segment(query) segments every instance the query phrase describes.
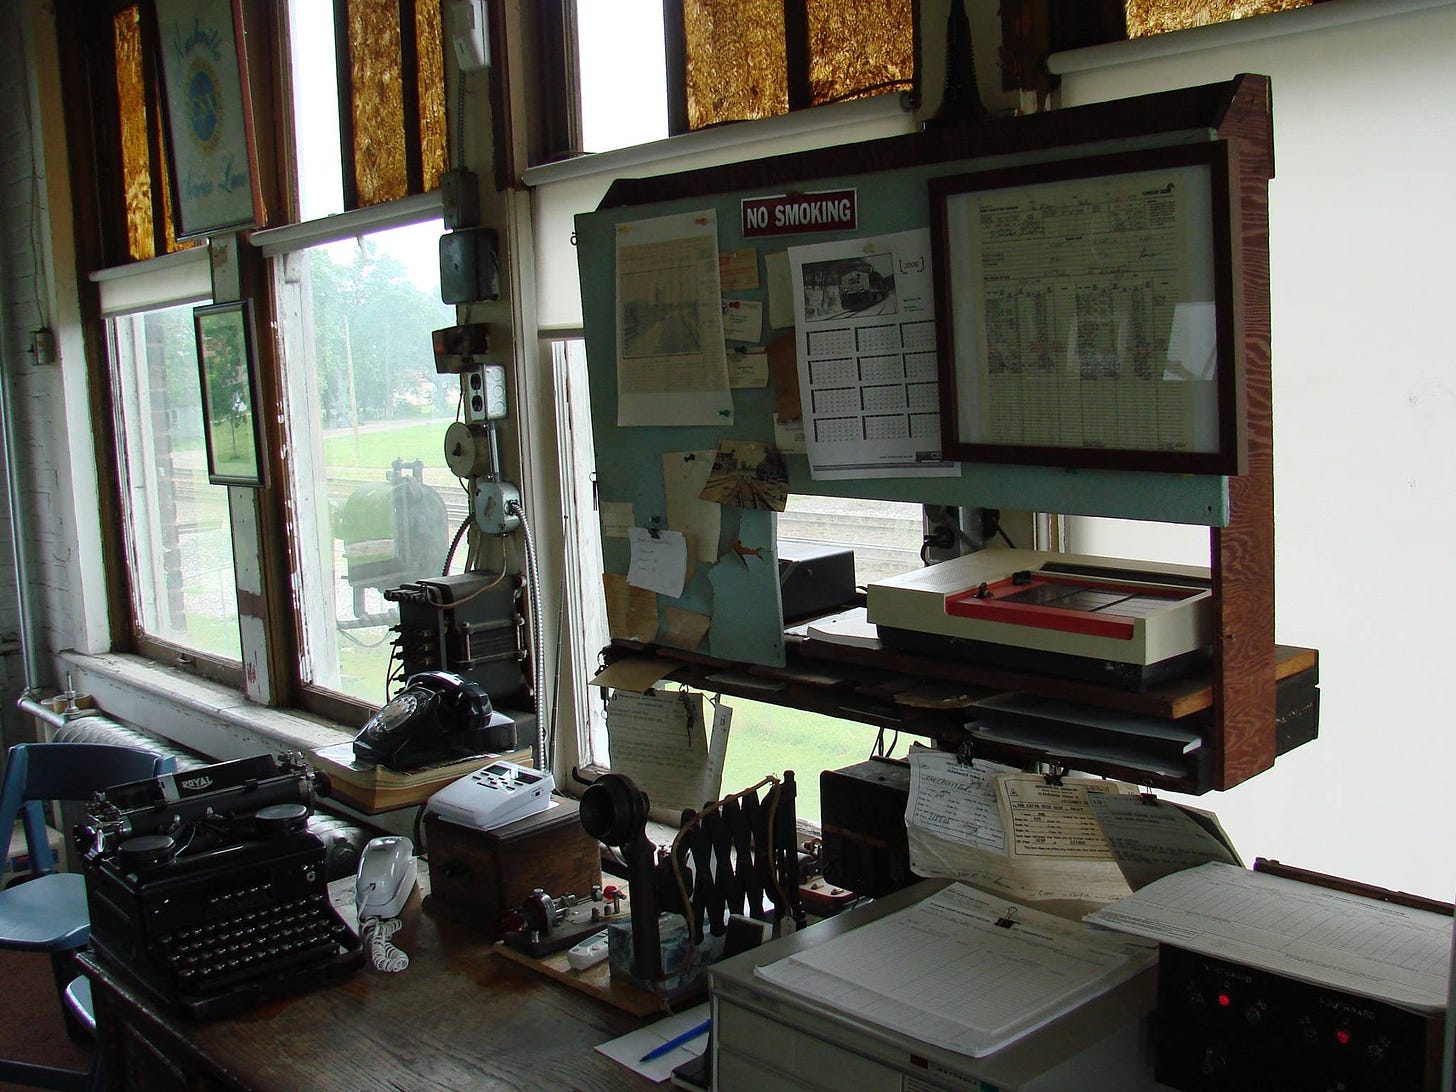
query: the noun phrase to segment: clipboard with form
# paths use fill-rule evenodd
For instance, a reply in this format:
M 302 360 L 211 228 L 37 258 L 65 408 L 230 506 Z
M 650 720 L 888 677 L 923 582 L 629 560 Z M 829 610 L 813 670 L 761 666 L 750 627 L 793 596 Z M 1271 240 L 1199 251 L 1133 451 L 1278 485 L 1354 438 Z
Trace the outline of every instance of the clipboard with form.
M 960 1054 L 981 1058 L 1003 1048 L 1134 976 L 1156 960 L 1156 946 L 1138 938 L 1097 930 L 1019 905 L 1011 915 L 1006 901 L 956 883 L 911 906 L 754 971 L 758 977 L 860 1023 L 900 1033 Z

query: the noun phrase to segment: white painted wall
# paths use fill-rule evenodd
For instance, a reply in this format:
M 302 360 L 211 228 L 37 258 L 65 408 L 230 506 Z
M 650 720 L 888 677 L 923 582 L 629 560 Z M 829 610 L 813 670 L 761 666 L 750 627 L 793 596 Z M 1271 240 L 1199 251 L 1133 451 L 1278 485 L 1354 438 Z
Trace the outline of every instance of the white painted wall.
M 1242 852 L 1448 900 L 1456 890 L 1456 853 L 1450 839 L 1456 767 L 1450 676 L 1456 645 L 1456 574 L 1449 557 L 1456 532 L 1456 358 L 1451 341 L 1456 305 L 1456 64 L 1456 7 L 1448 3 L 1402 13 L 1410 4 L 1333 0 L 1329 4 L 1259 20 L 1297 33 L 1244 42 L 1232 26 L 1176 36 L 1212 48 L 1139 60 L 1140 42 L 1063 56 L 1059 63 L 1076 65 L 1100 55 L 1112 65 L 1064 74 L 1064 106 L 1222 80 L 1243 71 L 1270 75 L 1273 88 L 1276 177 L 1270 185 L 1274 395 L 1277 640 L 1321 649 L 1321 739 L 1280 759 L 1273 770 L 1201 803 L 1216 810 Z M 1073 546 L 1079 552 L 1186 560 L 1207 535 L 1172 534 L 1151 553 L 1137 548 L 1137 527 L 1079 526 Z M 1381 14 L 1378 20 L 1330 26 L 1331 17 L 1365 11 Z

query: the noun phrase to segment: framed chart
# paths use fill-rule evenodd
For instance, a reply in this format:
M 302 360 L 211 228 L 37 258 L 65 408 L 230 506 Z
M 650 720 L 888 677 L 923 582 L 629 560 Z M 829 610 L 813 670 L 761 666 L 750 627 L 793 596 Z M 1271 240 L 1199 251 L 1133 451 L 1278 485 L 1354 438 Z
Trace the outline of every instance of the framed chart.
M 1235 475 L 1245 466 L 1239 322 L 1233 289 L 1235 214 L 1230 201 L 1228 144 L 1216 141 L 929 179 L 938 326 L 942 445 L 945 456 L 969 461 Z
M 244 300 L 196 307 L 193 311 L 198 357 L 208 475 L 210 483 L 261 488 L 267 484 L 260 394 L 254 341 L 252 301 Z
M 236 0 L 155 0 L 175 235 L 180 239 L 195 238 L 225 230 L 257 226 L 263 215 L 257 177 L 253 127 L 241 17 Z

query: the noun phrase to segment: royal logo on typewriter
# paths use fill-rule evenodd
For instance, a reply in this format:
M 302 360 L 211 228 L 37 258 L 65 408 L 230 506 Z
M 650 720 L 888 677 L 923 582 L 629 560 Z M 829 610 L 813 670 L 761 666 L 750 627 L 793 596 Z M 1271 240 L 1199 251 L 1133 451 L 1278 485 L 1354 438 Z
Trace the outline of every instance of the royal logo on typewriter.
M 213 783 L 212 777 L 201 776 L 192 778 L 182 779 L 181 786 L 185 789 L 191 791 L 198 791 L 210 787 Z

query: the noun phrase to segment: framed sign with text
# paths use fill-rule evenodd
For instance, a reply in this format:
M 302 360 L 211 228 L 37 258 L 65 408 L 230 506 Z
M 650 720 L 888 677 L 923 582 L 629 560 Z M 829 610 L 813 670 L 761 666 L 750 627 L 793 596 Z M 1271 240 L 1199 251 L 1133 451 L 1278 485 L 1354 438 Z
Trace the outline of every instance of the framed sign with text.
M 946 457 L 974 461 L 1237 476 L 1245 464 L 1241 341 L 1235 284 L 1236 212 L 1230 198 L 1228 144 L 1216 141 L 929 179 L 938 322 L 942 447 Z
M 262 218 L 241 14 L 235 0 L 155 0 L 175 233 L 178 239 L 190 239 L 226 230 L 256 226 Z

